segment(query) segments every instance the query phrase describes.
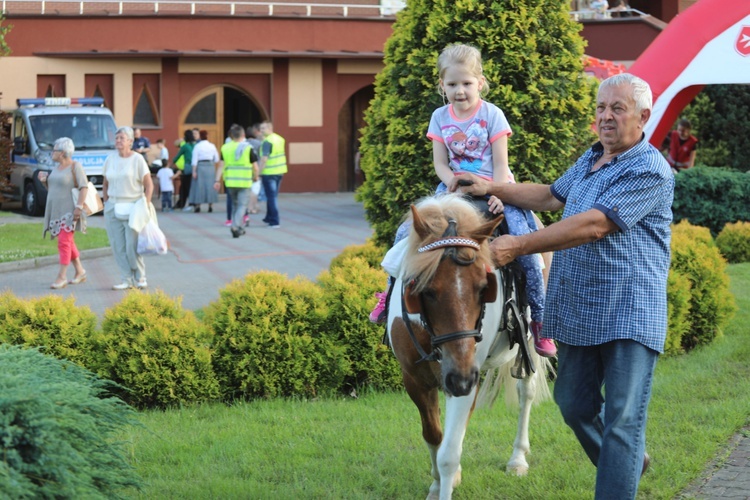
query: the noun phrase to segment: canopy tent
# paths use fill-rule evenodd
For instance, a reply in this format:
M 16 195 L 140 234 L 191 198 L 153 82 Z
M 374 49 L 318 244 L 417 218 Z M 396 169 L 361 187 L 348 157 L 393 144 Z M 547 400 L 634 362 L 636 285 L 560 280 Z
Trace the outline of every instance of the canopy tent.
M 629 72 L 642 78 L 650 84 L 654 98 L 652 115 L 644 130 L 649 141 L 658 147 L 683 108 L 708 84 L 750 84 L 750 0 L 700 0 L 674 18 L 629 69 Z

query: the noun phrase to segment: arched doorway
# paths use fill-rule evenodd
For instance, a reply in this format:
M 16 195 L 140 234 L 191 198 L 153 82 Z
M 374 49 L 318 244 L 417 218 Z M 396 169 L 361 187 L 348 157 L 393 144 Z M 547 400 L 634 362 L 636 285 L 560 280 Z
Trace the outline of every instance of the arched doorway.
M 227 131 L 232 124 L 236 123 L 246 127 L 264 120 L 264 114 L 250 95 L 241 89 L 227 85 L 218 84 L 206 88 L 195 95 L 184 108 L 180 116 L 180 131 L 190 128 L 199 128 L 208 132 L 208 140 L 219 147 L 224 143 Z
M 361 171 L 355 171 L 355 167 L 361 134 L 360 130 L 365 126 L 364 114 L 374 96 L 374 86 L 370 85 L 361 89 L 351 96 L 342 107 L 339 113 L 338 125 L 339 135 L 338 141 L 339 147 L 339 185 L 338 190 L 341 192 L 354 191 L 363 183 L 364 177 Z

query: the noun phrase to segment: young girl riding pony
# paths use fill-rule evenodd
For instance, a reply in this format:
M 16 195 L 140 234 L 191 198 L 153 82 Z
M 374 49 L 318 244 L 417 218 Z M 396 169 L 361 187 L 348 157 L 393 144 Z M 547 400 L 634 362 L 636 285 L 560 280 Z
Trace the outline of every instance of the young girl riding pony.
M 462 44 L 454 44 L 445 48 L 438 57 L 439 91 L 449 104 L 434 110 L 426 136 L 433 142 L 433 159 L 435 171 L 441 181 L 436 190 L 436 194 L 453 191 L 456 174 L 469 172 L 493 181 L 514 182 L 508 163 L 508 138 L 512 133 L 510 126 L 503 113 L 498 107 L 481 99 L 481 95 L 490 89 L 483 75 L 481 53 L 474 47 Z M 528 299 L 531 310 L 531 329 L 534 336 L 536 350 L 540 355 L 548 357 L 556 355 L 556 347 L 552 341 L 540 337 L 545 296 L 541 255 L 521 256 L 517 259 L 526 273 Z M 509 231 L 512 235 L 521 235 L 538 230 L 530 212 L 505 204 L 504 211 Z M 398 229 L 392 250 L 388 252 L 382 264 L 392 277 L 397 274 L 402 254 L 396 248 L 408 233 L 409 225 L 403 224 Z M 374 294 L 380 300 L 370 315 L 370 320 L 377 323 L 385 322 L 386 291 Z M 490 206 L 498 206 L 497 200 L 489 199 Z M 389 288 L 393 282 L 389 279 Z

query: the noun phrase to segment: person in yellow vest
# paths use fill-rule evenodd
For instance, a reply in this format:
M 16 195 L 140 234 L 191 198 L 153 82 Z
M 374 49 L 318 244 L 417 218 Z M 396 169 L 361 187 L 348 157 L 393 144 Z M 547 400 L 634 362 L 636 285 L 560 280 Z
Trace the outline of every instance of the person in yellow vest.
M 285 152 L 285 138 L 273 132 L 273 126 L 270 121 L 266 121 L 261 124 L 260 130 L 265 139 L 261 147 L 260 174 L 263 187 L 267 200 L 267 206 L 266 215 L 263 221 L 268 224 L 270 228 L 280 228 L 280 219 L 277 202 L 278 195 L 283 175 L 287 172 L 287 162 Z
M 245 133 L 243 127 L 235 124 L 230 127 L 229 134 L 231 141 L 221 146 L 221 155 L 222 159 L 216 174 L 216 181 L 213 187 L 216 191 L 220 190 L 222 176 L 227 192 L 227 196 L 231 198 L 234 209 L 232 216 L 232 223 L 230 228 L 233 238 L 237 238 L 245 233 L 243 226 L 243 219 L 249 199 L 250 191 L 253 182 L 257 180 L 259 172 L 257 155 L 253 151 L 251 145 L 245 141 Z

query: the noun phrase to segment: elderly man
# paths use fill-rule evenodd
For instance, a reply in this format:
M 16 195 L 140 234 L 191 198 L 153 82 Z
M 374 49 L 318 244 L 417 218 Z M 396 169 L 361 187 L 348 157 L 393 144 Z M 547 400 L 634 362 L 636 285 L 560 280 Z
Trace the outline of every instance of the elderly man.
M 593 464 L 597 467 L 596 498 L 634 499 L 649 458 L 645 451 L 646 418 L 655 365 L 666 339 L 667 319 L 666 285 L 670 259 L 670 229 L 674 179 L 669 166 L 659 151 L 644 140 L 643 127 L 651 116 L 652 94 L 647 82 L 630 74 L 619 74 L 601 82 L 597 97 L 596 124 L 600 140 L 551 186 L 534 184 L 496 184 L 465 173 L 463 184 L 474 183 L 458 189 L 476 195 L 494 194 L 489 203 L 494 212 L 502 209 L 501 201 L 531 210 L 564 210 L 562 220 L 536 232 L 521 236 L 500 236 L 490 245 L 497 263 L 503 265 L 522 255 L 556 250 L 550 272 L 543 336 L 557 340 L 559 361 L 554 396 L 566 423 L 570 426 Z

